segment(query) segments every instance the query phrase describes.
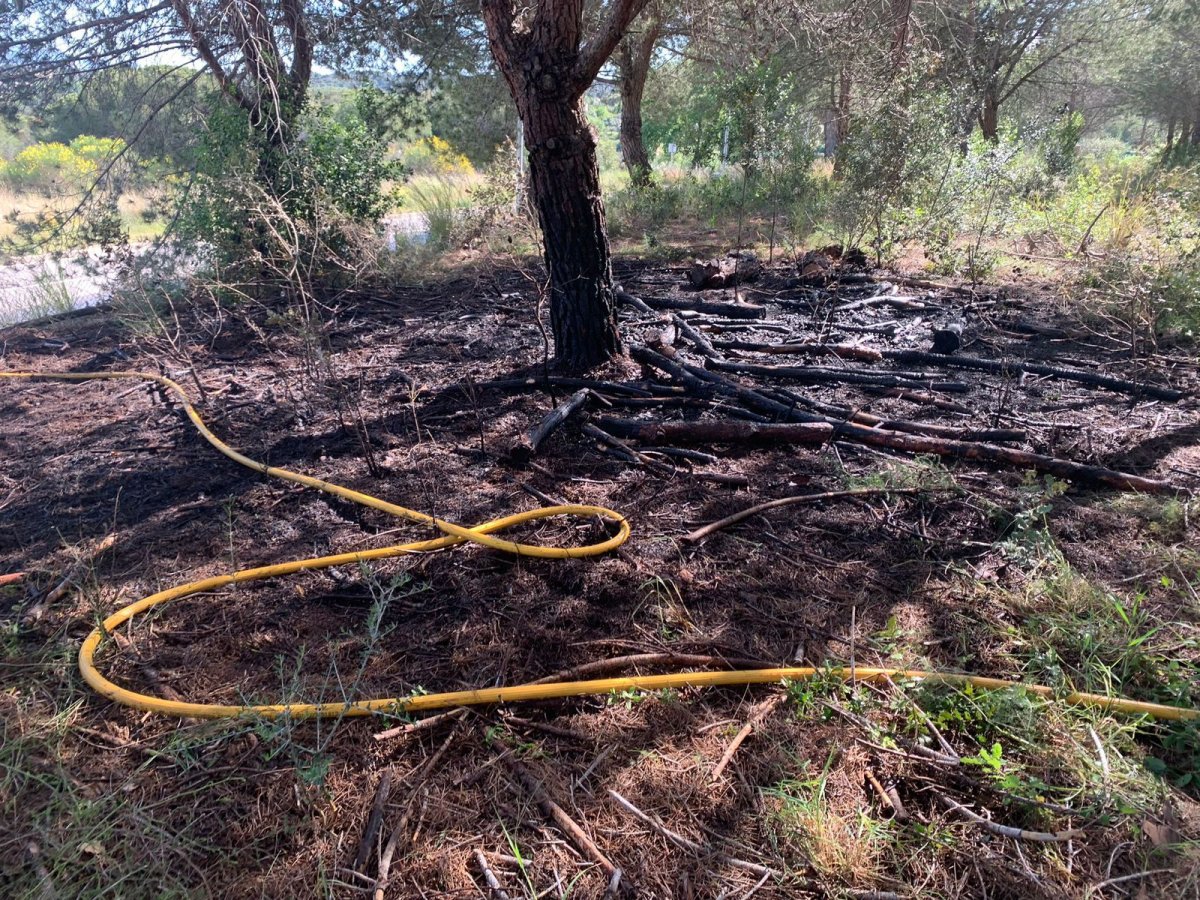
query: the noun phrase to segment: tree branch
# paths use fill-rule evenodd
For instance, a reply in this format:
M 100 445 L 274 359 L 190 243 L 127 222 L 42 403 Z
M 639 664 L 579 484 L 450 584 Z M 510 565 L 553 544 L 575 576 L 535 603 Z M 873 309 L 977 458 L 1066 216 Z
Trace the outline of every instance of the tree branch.
M 575 69 L 575 77 L 582 90 L 586 90 L 596 76 L 634 20 L 647 4 L 649 0 L 615 0 L 606 19 L 595 36 L 581 49 Z

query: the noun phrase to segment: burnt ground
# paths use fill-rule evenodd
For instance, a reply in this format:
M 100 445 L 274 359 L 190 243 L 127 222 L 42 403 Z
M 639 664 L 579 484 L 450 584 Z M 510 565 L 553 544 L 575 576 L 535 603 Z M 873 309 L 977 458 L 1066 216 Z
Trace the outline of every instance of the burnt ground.
M 648 897 L 932 896 L 937 897 L 1197 896 L 1199 831 L 1196 729 L 1071 709 L 1018 694 L 833 684 L 637 693 L 478 711 L 396 739 L 374 739 L 394 718 L 333 723 L 191 722 L 149 716 L 99 700 L 78 681 L 73 653 L 100 615 L 171 584 L 243 567 L 417 539 L 429 532 L 251 472 L 213 453 L 173 405 L 133 383 L 2 383 L 0 389 L 0 572 L 30 573 L 4 592 L 4 732 L 0 875 L 17 895 L 106 896 L 370 896 L 388 835 L 397 835 L 386 896 L 487 896 L 478 849 L 510 896 L 602 896 L 609 880 L 539 808 L 505 760 L 516 757 L 624 873 L 620 889 Z M 524 682 L 605 657 L 664 651 L 779 664 L 882 664 L 967 671 L 1183 704 L 1198 702 L 1196 512 L 1187 495 L 1137 496 L 954 460 L 898 454 L 842 442 L 811 447 L 701 447 L 715 462 L 651 454 L 637 465 L 567 424 L 525 468 L 506 460 L 508 447 L 572 389 L 500 389 L 488 383 L 539 372 L 544 349 L 530 280 L 516 271 L 489 268 L 429 284 L 339 297 L 322 317 L 320 342 L 285 310 L 193 308 L 151 326 L 118 310 L 0 332 L 0 369 L 45 371 L 162 370 L 185 383 L 215 432 L 254 458 L 315 475 L 465 524 L 556 501 L 608 505 L 629 517 L 634 537 L 602 559 L 540 562 L 469 548 L 293 577 L 182 602 L 140 622 L 102 656 L 106 673 L 137 690 L 207 702 L 343 699 Z M 931 327 L 962 320 L 969 355 L 1054 362 L 1194 392 L 1200 382 L 1193 348 L 1147 343 L 1114 321 L 1074 310 L 1047 287 L 1025 286 L 961 292 L 901 286 L 928 308 L 835 307 L 870 295 L 879 285 L 801 286 L 779 265 L 742 296 L 767 305 L 769 331 L 732 331 L 719 337 L 768 342 L 818 340 L 925 349 Z M 947 397 L 966 412 L 838 385 L 777 384 L 812 400 L 929 425 L 1024 429 L 1023 448 L 1194 487 L 1200 484 L 1200 406 L 1112 393 L 1050 378 L 949 370 L 969 390 Z M 765 499 L 848 487 L 917 488 L 919 492 L 777 508 L 689 545 L 680 539 L 694 527 Z M 617 275 L 635 295 L 686 298 L 683 269 L 625 261 Z M 674 345 L 678 360 L 701 361 L 659 316 L 622 310 L 626 338 Z M 356 876 L 353 862 L 382 774 L 395 775 L 376 844 Z M 550 522 L 511 535 L 535 543 L 593 542 L 596 524 Z M 614 393 L 609 415 L 714 419 L 724 407 L 622 406 Z M 642 400 L 665 397 L 665 379 L 627 360 L 600 377 L 640 385 Z M 1082 833 L 1060 843 L 1007 837 L 969 820 L 953 803 L 1014 829 Z M 610 789 L 705 849 L 684 849 L 620 809 Z M 717 778 L 712 774 L 743 723 L 762 715 Z M 830 362 L 729 353 L 746 361 L 830 366 Z M 50 604 L 42 598 L 67 574 L 73 587 Z M 852 331 L 892 323 L 893 335 Z M 729 859 L 770 867 L 766 878 Z

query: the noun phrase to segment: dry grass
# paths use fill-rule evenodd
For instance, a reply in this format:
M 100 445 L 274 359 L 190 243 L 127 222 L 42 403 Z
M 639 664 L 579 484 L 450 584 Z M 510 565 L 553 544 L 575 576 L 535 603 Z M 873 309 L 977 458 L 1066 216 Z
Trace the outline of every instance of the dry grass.
M 53 216 L 61 219 L 71 214 L 79 204 L 81 196 L 51 196 L 13 191 L 0 185 L 0 242 L 10 241 L 17 236 L 19 222 L 32 222 L 43 216 Z M 161 234 L 165 226 L 152 212 L 156 207 L 157 197 L 154 191 L 131 191 L 123 194 L 116 199 L 122 224 L 133 242 L 148 240 Z M 75 245 L 69 239 L 52 243 L 56 249 L 67 249 Z

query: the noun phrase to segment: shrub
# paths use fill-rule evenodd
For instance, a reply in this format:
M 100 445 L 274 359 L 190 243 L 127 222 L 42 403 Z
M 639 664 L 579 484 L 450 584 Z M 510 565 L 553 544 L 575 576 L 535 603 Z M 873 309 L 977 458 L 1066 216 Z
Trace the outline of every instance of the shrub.
M 946 178 L 953 166 L 954 141 L 949 129 L 948 100 L 937 98 L 911 104 L 902 96 L 886 99 L 881 108 L 858 123 L 850 138 L 839 149 L 835 172 L 838 182 L 831 201 L 831 228 L 841 244 L 850 248 L 866 243 L 879 261 L 889 258 L 899 245 L 917 236 L 922 226 L 922 212 L 944 206 Z
M 427 232 L 427 242 L 430 247 L 437 250 L 447 250 L 454 242 L 460 230 L 459 226 L 463 219 L 463 213 L 459 199 L 459 190 L 452 182 L 442 178 L 427 178 L 410 186 L 410 194 L 417 208 L 425 216 Z
M 58 142 L 35 143 L 23 149 L 7 163 L 0 163 L 0 176 L 13 190 L 50 196 L 80 193 L 93 187 L 99 177 L 115 175 L 109 164 L 125 149 L 125 142 L 118 138 L 102 138 L 83 135 L 75 138 L 69 145 Z M 123 167 L 120 174 L 124 175 L 128 170 Z
M 79 135 L 71 141 L 69 147 L 74 154 L 99 169 L 109 163 L 126 148 L 125 142 L 119 138 L 104 138 L 87 135 Z
M 660 242 L 663 229 L 669 221 L 678 217 L 683 205 L 683 191 L 676 186 L 654 182 L 644 186 L 630 185 L 614 194 L 606 203 L 606 209 L 612 234 L 619 237 L 642 233 L 647 243 L 652 246 Z
M 78 154 L 69 146 L 56 142 L 34 144 L 25 148 L 3 167 L 3 179 L 16 191 L 59 195 L 83 190 L 97 174 L 99 170 L 95 162 Z
M 361 239 L 391 204 L 383 183 L 396 172 L 382 141 L 365 126 L 369 108 L 337 120 L 324 109 L 305 109 L 292 129 L 297 138 L 287 147 L 273 146 L 253 131 L 241 110 L 226 105 L 211 114 L 195 177 L 176 184 L 180 205 L 177 234 L 184 242 L 208 248 L 214 265 L 236 280 L 283 281 L 310 291 L 314 281 L 335 277 L 339 271 L 354 270 L 369 245 Z M 369 106 L 373 95 L 364 92 L 361 101 Z M 305 285 L 293 283 L 303 275 Z
M 429 136 L 414 141 L 403 148 L 400 154 L 400 161 L 404 169 L 415 175 L 438 175 L 442 176 L 473 175 L 475 170 L 465 155 L 456 152 L 446 140 L 436 136 Z
M 1044 141 L 1044 156 L 1046 168 L 1049 174 L 1057 176 L 1069 172 L 1074 164 L 1077 149 L 1085 124 L 1083 115 L 1077 111 L 1072 111 L 1048 129 Z

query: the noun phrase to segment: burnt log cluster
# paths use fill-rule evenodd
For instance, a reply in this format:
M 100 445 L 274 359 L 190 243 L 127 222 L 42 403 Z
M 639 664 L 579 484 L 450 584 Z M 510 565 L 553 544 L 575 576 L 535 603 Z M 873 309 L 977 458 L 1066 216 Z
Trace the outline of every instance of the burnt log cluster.
M 897 331 L 863 326 L 863 337 L 848 341 L 797 339 L 785 321 L 771 321 L 769 304 L 709 299 L 701 293 L 640 297 L 618 288 L 617 299 L 641 315 L 660 316 L 645 343 L 627 342 L 629 353 L 643 368 L 643 379 L 629 382 L 588 381 L 579 379 L 510 383 L 514 387 L 574 388 L 576 392 L 554 406 L 535 428 L 512 443 L 510 457 L 526 464 L 555 430 L 574 418 L 585 419 L 580 429 L 604 451 L 655 472 L 687 471 L 711 481 L 735 484 L 745 480 L 694 469 L 720 460 L 716 453 L 757 446 L 818 446 L 833 443 L 855 444 L 901 454 L 923 454 L 1048 474 L 1081 484 L 1148 493 L 1172 493 L 1183 489 L 1171 482 L 1040 451 L 1023 428 L 1002 427 L 998 422 L 950 424 L 876 415 L 841 398 L 826 402 L 798 391 L 809 385 L 816 392 L 833 384 L 874 397 L 895 396 L 947 415 L 979 419 L 972 395 L 1021 388 L 1028 379 L 1066 383 L 1137 398 L 1171 402 L 1185 398 L 1185 391 L 1144 378 L 1125 378 L 1080 367 L 1086 363 L 984 357 L 962 352 L 972 346 L 960 319 L 965 311 L 1015 305 L 1012 299 L 982 300 L 955 287 L 923 282 L 917 286 L 930 292 L 917 299 L 896 292 L 897 278 L 886 282 L 862 271 L 838 274 L 840 263 L 827 252 L 801 258 L 802 266 L 819 257 L 830 263 L 821 277 L 843 281 L 836 291 L 841 303 L 819 295 L 786 303 L 833 310 L 833 315 L 880 304 L 917 311 L 926 321 L 926 349 L 889 346 Z M 760 278 L 763 267 L 750 257 L 733 255 L 693 266 L 685 271 L 689 284 L 709 286 L 716 277 L 734 282 Z M 739 322 L 758 335 L 785 334 L 776 340 L 714 339 Z M 1057 336 L 1063 330 L 1018 319 L 1014 332 Z M 956 309 L 946 309 L 938 295 L 956 297 Z M 796 364 L 768 363 L 781 357 L 796 357 Z M 967 380 L 950 376 L 952 370 L 971 374 Z M 999 376 L 999 382 L 980 382 L 985 376 Z M 738 271 L 749 259 L 755 266 Z
M 692 287 L 698 289 L 711 289 L 731 287 L 756 281 L 763 273 L 763 266 L 752 251 L 736 251 L 721 259 L 697 260 L 688 270 L 687 277 Z

